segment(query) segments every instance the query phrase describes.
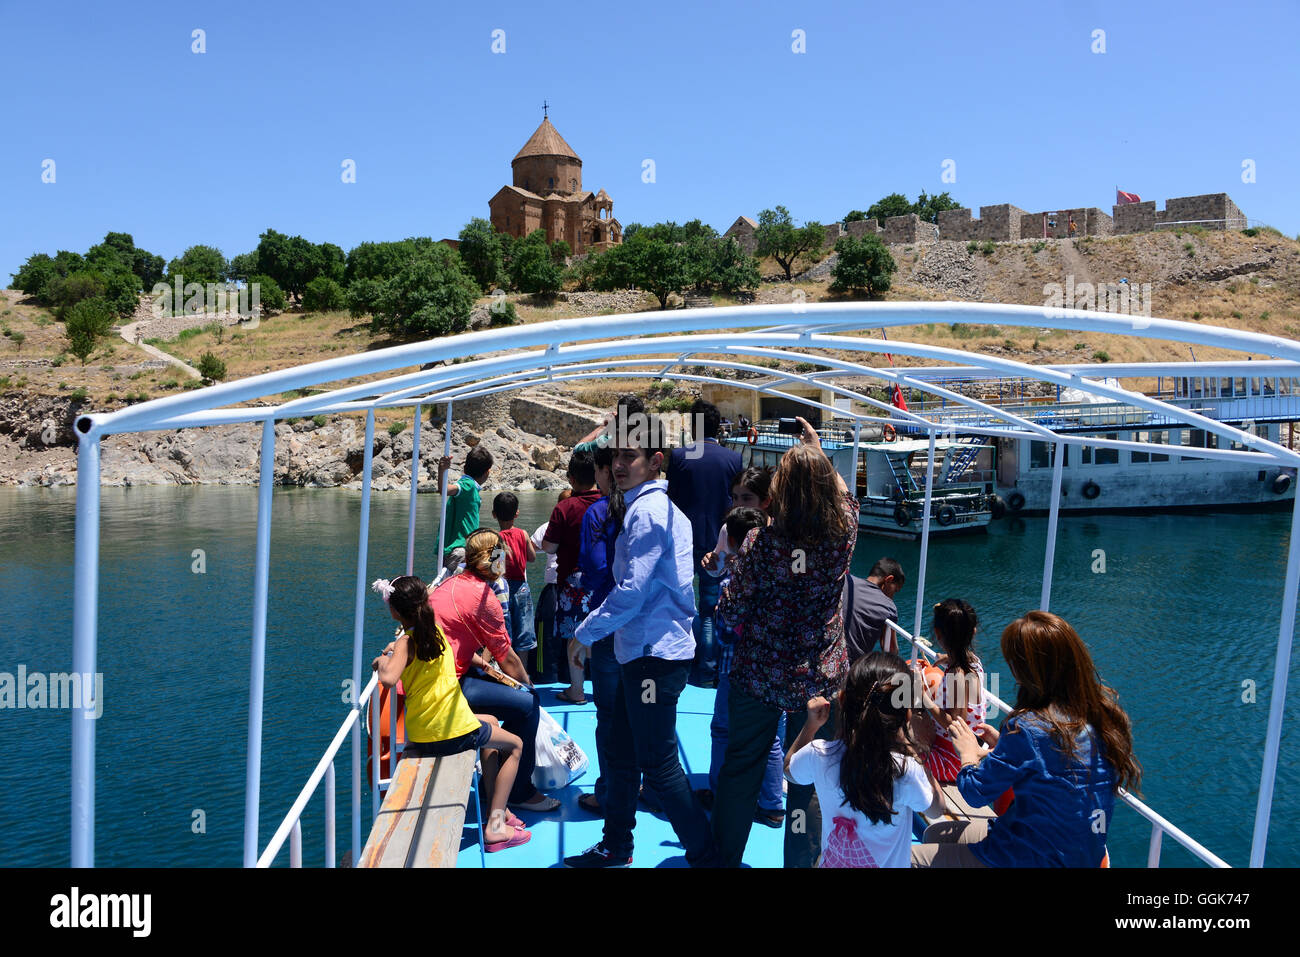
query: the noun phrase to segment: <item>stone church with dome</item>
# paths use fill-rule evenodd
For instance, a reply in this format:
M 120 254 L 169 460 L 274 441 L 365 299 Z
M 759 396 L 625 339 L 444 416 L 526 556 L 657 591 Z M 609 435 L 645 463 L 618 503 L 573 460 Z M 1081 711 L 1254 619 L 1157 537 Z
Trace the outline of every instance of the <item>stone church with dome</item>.
M 603 189 L 594 194 L 582 188 L 582 161 L 546 117 L 512 161 L 513 184 L 502 188 L 489 200 L 490 220 L 495 230 L 521 239 L 537 229 L 544 229 L 549 244 L 564 239 L 574 254 L 602 251 L 622 242 L 622 226 L 612 214 L 613 201 Z

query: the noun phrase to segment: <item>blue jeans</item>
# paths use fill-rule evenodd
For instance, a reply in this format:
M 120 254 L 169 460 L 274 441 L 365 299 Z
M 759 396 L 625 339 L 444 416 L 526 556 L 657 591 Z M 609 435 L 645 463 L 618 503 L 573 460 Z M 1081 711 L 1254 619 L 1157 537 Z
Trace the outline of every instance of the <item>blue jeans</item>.
M 611 741 L 616 709 L 621 693 L 621 669 L 615 657 L 613 646 L 614 638 L 610 636 L 592 643 L 589 667 L 597 719 L 595 735 L 598 767 L 600 772 L 595 784 L 595 798 L 604 808 L 611 758 Z
M 697 576 L 698 587 L 697 612 L 693 624 L 693 631 L 696 643 L 695 656 L 691 671 L 691 683 L 697 685 L 711 685 L 717 678 L 715 628 L 715 613 L 720 591 L 719 579 L 706 572 Z
M 679 760 L 676 727 L 677 701 L 686 684 L 691 662 L 643 657 L 621 665 L 619 704 L 615 706 L 610 751 L 610 768 L 606 788 L 604 846 L 611 855 L 618 857 L 632 854 L 636 807 L 641 773 L 645 775 L 647 785 L 653 788 L 692 866 L 710 866 L 717 862 L 708 819 L 695 799 Z
M 510 597 L 506 625 L 514 650 L 522 658 L 525 653 L 536 648 L 537 642 L 533 624 L 534 615 L 531 594 L 527 580 L 508 580 Z
M 497 718 L 505 729 L 518 736 L 522 742 L 520 761 L 515 781 L 509 796 L 509 801 L 515 803 L 526 801 L 536 792 L 531 777 L 535 766 L 536 740 L 540 717 L 540 705 L 536 691 L 532 689 L 515 689 L 483 676 L 479 669 L 470 667 L 461 681 L 461 688 L 470 707 L 476 714 L 490 714 Z
M 784 778 L 784 745 L 786 717 L 782 713 L 768 757 L 758 798 L 758 810 L 783 812 L 785 800 L 782 783 Z M 710 729 L 712 745 L 709 777 L 711 790 L 717 791 L 718 778 L 726 751 L 728 735 L 728 701 L 730 689 L 729 673 L 719 668 L 714 714 Z

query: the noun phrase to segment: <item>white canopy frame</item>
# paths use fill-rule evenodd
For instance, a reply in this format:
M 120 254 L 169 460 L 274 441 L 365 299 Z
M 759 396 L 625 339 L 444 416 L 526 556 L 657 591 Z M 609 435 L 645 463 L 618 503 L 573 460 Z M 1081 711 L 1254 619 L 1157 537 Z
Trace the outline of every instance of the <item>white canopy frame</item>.
M 1009 325 L 1106 333 L 1261 353 L 1279 360 L 1255 364 L 1256 374 L 1300 375 L 1300 343 L 1274 336 L 1148 317 L 982 303 L 895 303 L 891 302 L 713 308 L 559 321 L 472 333 L 317 362 L 144 403 L 115 413 L 80 416 L 75 425 L 79 436 L 73 668 L 81 673 L 95 673 L 97 622 L 100 441 L 104 435 L 243 422 L 263 423 L 253 610 L 244 856 L 247 867 L 257 860 L 262 704 L 275 420 L 331 412 L 366 412 L 366 433 L 354 627 L 353 688 L 360 689 L 370 486 L 375 410 L 414 406 L 417 433 L 423 405 L 446 404 L 444 451 L 449 449 L 453 403 L 460 400 L 542 384 L 601 378 L 661 378 L 679 367 L 700 366 L 706 374 L 674 372 L 674 379 L 751 389 L 826 410 L 857 423 L 889 421 L 928 433 L 932 477 L 935 439 L 949 433 L 1036 438 L 1056 448 L 1041 607 L 1049 601 L 1059 502 L 1062 445 L 1167 450 L 1168 446 L 1069 435 L 929 382 L 940 373 L 1024 377 L 1103 396 L 1204 429 L 1254 450 L 1195 449 L 1195 456 L 1300 468 L 1300 453 L 1168 403 L 1084 377 L 1089 373 L 1147 375 L 1213 375 L 1220 367 L 1245 363 L 1150 363 L 1131 366 L 1040 366 L 938 346 L 833 334 L 936 322 Z M 1300 498 L 1294 511 L 1251 860 L 1252 866 L 1263 866 L 1300 580 Z M 944 426 L 827 380 L 830 375 L 888 382 L 923 391 L 1002 420 L 1006 426 Z M 94 866 L 94 722 L 73 719 L 71 864 Z M 884 368 L 792 349 L 899 355 L 955 363 L 955 368 Z M 842 410 L 779 389 L 792 384 L 824 389 L 887 415 L 877 416 Z M 268 395 L 387 373 L 383 378 L 260 407 L 235 407 Z M 353 722 L 353 851 L 360 852 L 360 723 Z M 822 368 L 805 375 L 703 356 L 756 357 L 812 363 Z M 414 442 L 407 557 L 408 572 L 413 567 L 419 445 Z M 751 371 L 777 380 L 755 383 L 706 373 L 726 368 Z M 916 615 L 919 623 L 929 525 L 924 526 Z M 448 364 L 394 375 L 397 370 L 440 361 Z M 607 341 L 612 331 L 634 338 Z M 927 515 L 932 483 L 927 480 Z

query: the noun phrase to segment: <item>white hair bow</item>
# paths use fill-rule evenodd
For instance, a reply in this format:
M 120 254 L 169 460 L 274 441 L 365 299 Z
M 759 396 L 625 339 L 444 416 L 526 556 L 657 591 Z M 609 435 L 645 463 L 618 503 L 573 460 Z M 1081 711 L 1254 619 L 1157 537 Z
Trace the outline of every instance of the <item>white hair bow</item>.
M 382 597 L 386 604 L 390 601 L 390 597 L 394 590 L 390 580 L 384 579 L 378 579 L 372 583 L 372 589 Z

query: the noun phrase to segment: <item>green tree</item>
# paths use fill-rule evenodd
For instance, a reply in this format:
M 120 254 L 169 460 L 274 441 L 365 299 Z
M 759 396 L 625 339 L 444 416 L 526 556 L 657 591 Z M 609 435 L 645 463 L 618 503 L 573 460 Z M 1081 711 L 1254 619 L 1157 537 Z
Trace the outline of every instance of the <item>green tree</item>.
M 517 291 L 543 296 L 551 296 L 560 290 L 562 281 L 562 271 L 554 262 L 543 230 L 538 229 L 516 244 L 512 250 L 511 273 L 512 284 Z
M 924 223 L 937 223 L 939 212 L 962 208 L 959 203 L 952 199 L 948 192 L 930 196 L 923 189 L 912 209 Z
M 712 248 L 712 280 L 719 291 L 731 295 L 742 291 L 756 289 L 760 283 L 761 279 L 758 261 L 746 252 L 732 236 L 715 241 Z
M 468 328 L 470 314 L 479 293 L 478 286 L 464 269 L 457 254 L 444 244 L 438 243 L 421 249 L 395 276 L 383 283 L 374 303 L 372 322 L 376 329 L 388 330 L 405 337 L 434 337 L 462 332 Z
M 759 225 L 755 232 L 757 244 L 756 252 L 759 257 L 772 256 L 782 268 L 788 282 L 791 278 L 793 265 L 799 256 L 821 248 L 826 233 L 821 224 L 814 221 L 800 227 L 795 226 L 789 211 L 783 206 L 778 206 L 773 210 L 763 210 L 759 216 Z
M 184 284 L 195 283 L 206 284 L 223 282 L 229 268 L 224 256 L 220 250 L 214 247 L 203 245 L 194 245 L 185 250 L 180 257 L 174 258 L 168 265 L 168 277 L 181 276 Z
M 233 281 L 249 281 L 253 275 L 258 273 L 258 258 L 256 250 L 236 255 L 230 259 L 226 275 L 227 279 Z
M 628 224 L 624 229 L 623 236 L 624 243 L 630 241 L 634 235 L 643 228 L 641 224 L 636 222 Z
M 67 307 L 63 314 L 64 330 L 70 346 L 69 351 L 84 365 L 94 349 L 99 337 L 108 333 L 115 318 L 115 312 L 110 302 L 99 295 L 79 300 Z
M 867 211 L 866 218 L 874 218 L 883 226 L 888 217 L 908 215 L 914 211 L 913 206 L 902 193 L 894 193 L 886 196 L 871 206 Z
M 11 276 L 13 287 L 19 289 L 26 295 L 42 302 L 46 301 L 47 288 L 52 281 L 60 276 L 53 258 L 43 253 L 36 253 L 29 257 L 16 273 Z
M 432 241 L 428 236 L 387 242 L 363 242 L 348 252 L 343 285 L 350 287 L 356 280 L 367 279 L 386 280 L 396 275 L 407 262 L 414 257 L 418 249 L 432 246 Z
M 353 281 L 347 288 L 346 294 L 349 313 L 353 318 L 360 318 L 373 315 L 385 284 L 384 280 L 369 278 L 360 278 Z
M 576 291 L 587 291 L 595 288 L 600 266 L 601 255 L 594 253 L 589 253 L 574 260 L 566 270 L 563 277 L 564 283 L 573 285 Z
M 849 236 L 840 238 L 835 245 L 837 261 L 832 270 L 833 281 L 830 287 L 831 292 L 860 291 L 875 296 L 889 289 L 896 265 L 884 242 L 875 234 L 867 234 L 860 238 Z
M 487 219 L 474 218 L 459 233 L 459 253 L 466 269 L 479 285 L 482 291 L 489 292 L 497 285 L 503 273 L 503 254 L 501 238 Z
M 338 261 L 332 259 L 332 250 L 342 251 L 335 246 L 328 250 L 309 241 L 300 236 L 287 236 L 269 228 L 260 236 L 257 252 L 259 270 L 274 279 L 281 288 L 290 296 L 301 298 L 307 283 L 322 273 L 330 274 L 338 269 Z
M 137 248 L 133 255 L 131 271 L 138 277 L 142 289 L 151 290 L 153 286 L 162 280 L 164 276 L 166 263 L 163 257 Z
M 248 281 L 251 286 L 258 286 L 259 303 L 264 315 L 281 312 L 286 308 L 286 296 L 276 281 L 267 275 L 258 274 L 250 277 Z
M 227 373 L 226 363 L 209 350 L 201 356 L 196 366 L 204 385 L 209 385 L 225 379 Z
M 60 312 L 80 301 L 91 298 L 104 298 L 107 291 L 107 284 L 105 276 L 98 272 L 83 269 L 64 277 L 57 277 L 51 281 L 47 287 L 46 292 L 50 305 L 58 308 Z
M 567 260 L 572 254 L 571 246 L 564 240 L 558 240 L 550 245 L 550 250 L 552 259 L 555 264 L 562 269 L 564 268 Z
M 303 307 L 310 311 L 329 311 L 345 309 L 347 305 L 347 299 L 344 289 L 333 279 L 321 274 L 307 284 L 303 297 Z
M 319 255 L 319 271 L 311 279 L 321 276 L 328 278 L 340 285 L 345 279 L 346 255 L 340 247 L 334 244 L 326 242 L 319 244 L 317 248 Z
M 629 250 L 635 284 L 654 294 L 659 301 L 661 309 L 666 309 L 670 293 L 680 293 L 688 285 L 690 278 L 687 257 L 683 247 L 657 239 L 638 239 L 631 244 L 624 244 Z
M 865 220 L 871 217 L 864 211 L 855 209 L 850 211 L 841 222 L 845 225 L 852 222 Z

